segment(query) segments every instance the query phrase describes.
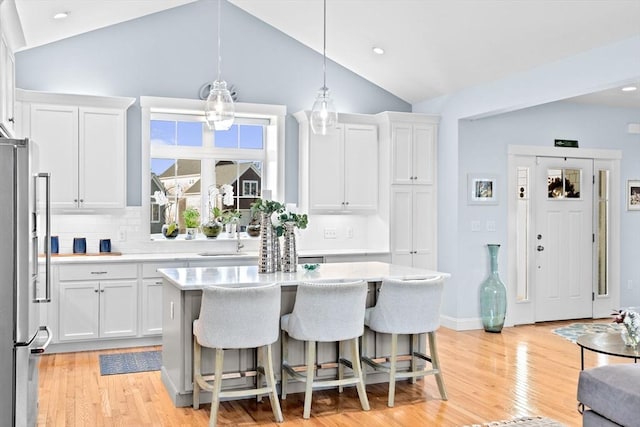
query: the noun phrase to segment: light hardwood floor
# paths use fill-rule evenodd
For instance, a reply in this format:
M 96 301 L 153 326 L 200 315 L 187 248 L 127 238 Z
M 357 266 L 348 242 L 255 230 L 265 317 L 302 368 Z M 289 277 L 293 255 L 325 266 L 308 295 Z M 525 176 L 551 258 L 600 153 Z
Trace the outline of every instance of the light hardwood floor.
M 334 390 L 315 392 L 310 420 L 302 421 L 303 394 L 290 394 L 282 404 L 285 421 L 282 426 L 306 425 L 317 426 L 456 426 L 530 415 L 547 416 L 571 426 L 581 426 L 581 418 L 576 409 L 577 380 L 580 369 L 580 351 L 578 346 L 552 333 L 553 329 L 572 322 L 552 322 L 507 328 L 498 334 L 475 331 L 456 332 L 442 327 L 438 333 L 439 352 L 449 399 L 441 402 L 433 376 L 414 384 L 398 382 L 395 408 L 386 408 L 386 384 L 366 387 L 372 410 L 361 412 L 355 389 L 349 387 L 341 396 Z M 98 355 L 115 351 L 43 355 L 40 365 L 40 406 L 38 426 L 206 426 L 209 418 L 209 404 L 196 411 L 191 408 L 174 408 L 162 384 L 159 371 L 124 375 L 100 376 Z M 268 399 L 259 404 L 250 399 L 220 404 L 219 425 L 275 425 Z M 630 363 L 628 359 L 609 357 L 586 352 L 585 368 L 610 363 Z

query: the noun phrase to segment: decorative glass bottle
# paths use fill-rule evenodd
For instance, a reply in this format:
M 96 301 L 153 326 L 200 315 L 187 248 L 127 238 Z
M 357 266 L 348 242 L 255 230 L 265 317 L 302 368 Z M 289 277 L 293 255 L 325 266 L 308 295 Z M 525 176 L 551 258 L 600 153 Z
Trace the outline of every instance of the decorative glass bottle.
M 261 218 L 260 241 L 258 261 L 258 273 L 275 273 L 277 266 L 277 260 L 278 254 L 276 254 L 275 246 L 275 242 L 277 242 L 277 236 L 271 221 L 270 215 L 266 213 L 261 213 Z
M 481 285 L 480 290 L 480 294 L 481 314 L 483 325 L 485 331 L 499 333 L 502 329 L 504 324 L 506 313 L 506 287 L 499 277 L 497 261 L 497 257 L 500 244 L 488 244 L 487 246 L 489 251 L 491 266 L 490 274 Z
M 297 272 L 297 257 L 295 233 L 295 222 L 284 222 L 284 234 L 282 262 L 282 272 Z

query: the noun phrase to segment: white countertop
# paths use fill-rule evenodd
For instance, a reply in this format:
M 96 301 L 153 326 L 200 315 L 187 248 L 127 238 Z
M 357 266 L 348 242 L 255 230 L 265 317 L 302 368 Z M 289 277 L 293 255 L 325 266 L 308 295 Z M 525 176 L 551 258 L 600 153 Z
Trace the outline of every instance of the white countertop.
M 365 280 L 369 282 L 378 282 L 386 278 L 409 279 L 416 279 L 441 275 L 448 279 L 451 274 L 379 262 L 347 262 L 322 264 L 316 271 L 307 271 L 299 264 L 297 272 L 291 273 L 278 272 L 274 273 L 258 273 L 258 266 L 220 267 L 166 268 L 162 268 L 158 270 L 167 281 L 183 291 L 198 290 L 208 286 L 218 285 L 233 286 L 252 286 L 269 284 L 275 282 L 285 285 L 296 285 L 301 282 L 308 282 L 332 280 Z
M 213 256 L 204 256 L 194 252 L 176 253 L 132 253 L 117 255 L 75 255 L 71 256 L 67 254 L 60 256 L 53 255 L 51 259 L 53 264 L 82 263 L 119 262 L 143 262 L 166 261 L 214 260 L 233 259 L 257 259 L 258 255 L 257 251 L 242 251 L 239 253 L 224 253 Z M 305 257 L 338 256 L 343 255 L 384 255 L 390 253 L 387 251 L 382 251 L 355 249 L 350 249 L 346 250 L 316 250 L 298 251 L 298 257 Z M 44 263 L 44 257 L 39 257 L 39 262 Z

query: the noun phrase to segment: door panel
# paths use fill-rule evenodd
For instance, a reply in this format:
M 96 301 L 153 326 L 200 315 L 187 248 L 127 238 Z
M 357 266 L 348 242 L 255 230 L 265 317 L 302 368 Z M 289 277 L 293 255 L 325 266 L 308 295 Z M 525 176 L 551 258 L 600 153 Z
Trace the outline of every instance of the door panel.
M 593 230 L 592 226 L 593 208 L 593 162 L 589 159 L 545 158 L 539 157 L 536 171 L 536 204 L 535 208 L 536 226 L 536 262 L 534 290 L 535 294 L 535 321 L 544 321 L 593 317 L 592 294 Z

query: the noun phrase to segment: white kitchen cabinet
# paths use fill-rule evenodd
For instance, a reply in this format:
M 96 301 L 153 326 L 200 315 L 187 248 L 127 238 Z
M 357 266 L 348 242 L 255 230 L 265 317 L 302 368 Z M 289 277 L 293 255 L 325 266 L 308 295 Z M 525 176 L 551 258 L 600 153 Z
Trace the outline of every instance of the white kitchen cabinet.
M 123 208 L 126 204 L 126 109 L 134 102 L 133 98 L 92 97 L 88 96 L 42 93 L 18 90 L 17 95 L 23 106 L 24 117 L 23 134 L 38 143 L 39 151 L 39 169 L 51 173 L 51 192 L 52 208 L 65 210 Z
M 15 136 L 15 61 L 11 49 L 5 39 L 4 34 L 0 38 L 0 125 L 9 136 Z
M 401 186 L 393 186 L 392 190 L 391 205 L 393 222 L 391 227 L 392 233 L 392 263 L 401 265 L 436 270 L 436 207 L 435 192 L 432 186 L 412 185 L 403 185 Z
M 375 213 L 378 208 L 378 138 L 376 124 L 341 122 L 331 134 L 323 135 L 316 135 L 309 131 L 308 118 L 306 112 L 295 114 L 300 123 L 300 206 L 308 206 L 309 213 Z M 346 120 L 349 116 L 341 115 L 338 120 Z
M 433 155 L 436 136 L 436 125 L 428 123 L 415 123 L 397 122 L 391 124 L 391 140 L 392 184 L 433 184 L 435 175 L 435 159 Z
M 135 337 L 138 332 L 138 297 L 137 264 L 83 264 L 59 266 L 58 300 L 59 326 L 58 338 L 60 342 L 79 340 L 91 340 L 109 338 Z
M 157 271 L 158 268 L 177 268 L 186 266 L 186 262 L 165 262 L 163 263 L 146 263 L 142 264 L 141 302 L 140 308 L 141 318 L 141 335 L 148 336 L 162 334 L 163 297 L 162 280 L 160 275 Z

